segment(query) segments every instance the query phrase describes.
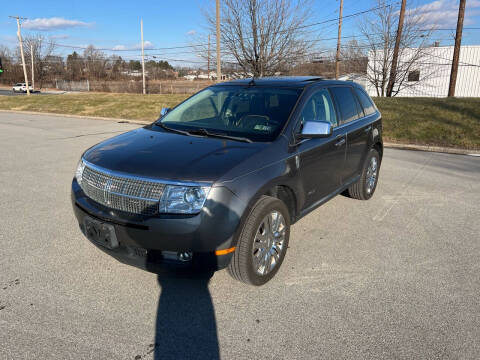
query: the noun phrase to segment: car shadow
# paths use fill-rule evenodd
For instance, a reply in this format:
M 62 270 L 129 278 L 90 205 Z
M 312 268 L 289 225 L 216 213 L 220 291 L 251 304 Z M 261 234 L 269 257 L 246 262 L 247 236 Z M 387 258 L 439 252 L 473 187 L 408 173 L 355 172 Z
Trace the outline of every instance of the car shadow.
M 163 272 L 158 274 L 158 281 L 161 291 L 157 309 L 156 330 L 154 349 L 154 359 L 210 359 L 214 360 L 220 358 L 215 314 L 214 308 L 208 286 L 210 280 L 214 272 L 207 272 L 195 273 L 191 271 L 180 273 Z

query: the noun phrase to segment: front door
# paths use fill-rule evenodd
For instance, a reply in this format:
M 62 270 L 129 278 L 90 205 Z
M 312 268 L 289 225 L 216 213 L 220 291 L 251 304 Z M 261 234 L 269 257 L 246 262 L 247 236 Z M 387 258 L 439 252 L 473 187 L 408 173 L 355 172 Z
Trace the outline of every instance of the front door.
M 298 146 L 299 167 L 301 180 L 305 197 L 303 209 L 308 208 L 332 193 L 341 186 L 341 170 L 343 169 L 346 150 L 346 132 L 338 127 L 337 115 L 328 89 L 321 89 L 316 92 L 306 101 L 300 116 L 302 125 L 305 121 L 327 121 L 331 123 L 334 128 L 331 136 L 327 138 L 316 138 L 303 140 Z M 302 131 L 300 125 L 298 131 Z

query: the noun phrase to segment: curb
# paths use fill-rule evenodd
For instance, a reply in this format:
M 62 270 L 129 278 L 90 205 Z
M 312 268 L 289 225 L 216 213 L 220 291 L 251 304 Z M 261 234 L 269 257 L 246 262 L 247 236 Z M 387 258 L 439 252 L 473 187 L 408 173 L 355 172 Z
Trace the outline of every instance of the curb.
M 124 123 L 129 123 L 145 125 L 150 124 L 154 121 L 142 120 L 133 120 L 118 118 L 93 116 L 81 115 L 64 114 L 44 112 L 27 111 L 13 110 L 6 110 L 0 109 L 0 113 L 4 112 L 7 113 L 14 113 L 18 114 L 35 115 L 52 116 L 61 117 L 74 118 L 98 120 L 113 121 Z
M 433 146 L 425 145 L 405 144 L 389 142 L 384 142 L 384 147 L 389 148 L 418 151 L 433 152 L 463 155 L 480 156 L 480 151 L 476 150 L 460 149 L 445 147 Z M 34 115 L 42 115 L 72 118 L 89 119 L 109 121 L 114 121 L 122 123 L 129 123 L 142 125 L 146 125 L 152 123 L 152 121 L 144 120 L 131 120 L 119 118 L 103 117 L 80 115 L 63 114 L 43 112 L 26 111 L 8 110 L 0 110 L 0 112 L 11 113 Z
M 432 146 L 426 145 L 404 144 L 388 142 L 384 142 L 383 144 L 385 148 L 389 148 L 418 151 L 433 152 L 452 154 L 463 155 L 480 156 L 480 151 L 476 150 L 460 149 L 446 147 Z

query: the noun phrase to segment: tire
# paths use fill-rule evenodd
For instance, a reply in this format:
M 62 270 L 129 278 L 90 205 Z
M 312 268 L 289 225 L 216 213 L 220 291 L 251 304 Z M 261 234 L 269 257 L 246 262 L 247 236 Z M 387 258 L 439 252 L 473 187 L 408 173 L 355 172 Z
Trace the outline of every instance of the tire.
M 366 200 L 370 199 L 373 195 L 377 186 L 380 167 L 380 157 L 378 151 L 372 147 L 369 152 L 365 161 L 360 178 L 357 182 L 353 184 L 348 188 L 348 192 L 349 196 L 355 199 L 362 200 Z M 374 171 L 374 179 L 372 179 L 372 171 Z M 372 170 L 373 165 L 376 170 Z
M 259 286 L 264 284 L 274 277 L 283 262 L 288 246 L 290 231 L 290 217 L 288 209 L 284 202 L 276 198 L 268 196 L 262 196 L 256 203 L 245 221 L 238 240 L 236 248 L 231 261 L 228 267 L 229 274 L 234 278 L 245 283 L 252 285 Z M 273 225 L 269 228 L 268 221 L 268 216 Z M 279 224 L 278 225 L 274 234 L 271 229 L 275 229 L 275 224 Z M 275 213 L 282 216 L 275 217 Z

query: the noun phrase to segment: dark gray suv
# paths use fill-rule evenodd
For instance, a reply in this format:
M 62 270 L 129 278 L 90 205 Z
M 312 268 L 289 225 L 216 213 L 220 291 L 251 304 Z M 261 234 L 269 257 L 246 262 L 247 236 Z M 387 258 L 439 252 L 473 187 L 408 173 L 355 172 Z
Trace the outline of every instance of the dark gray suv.
M 101 249 L 123 262 L 155 272 L 165 266 L 181 268 L 218 269 L 227 267 L 233 278 L 255 285 L 262 285 L 273 277 L 283 262 L 288 246 L 291 225 L 339 193 L 347 192 L 352 198 L 366 200 L 372 196 L 376 188 L 383 150 L 381 116 L 371 99 L 361 87 L 351 82 L 334 81 L 311 77 L 241 79 L 218 84 L 200 91 L 171 110 L 163 109 L 160 119 L 151 124 L 104 141 L 87 150 L 82 156 L 72 183 L 72 204 L 81 229 L 85 236 Z

